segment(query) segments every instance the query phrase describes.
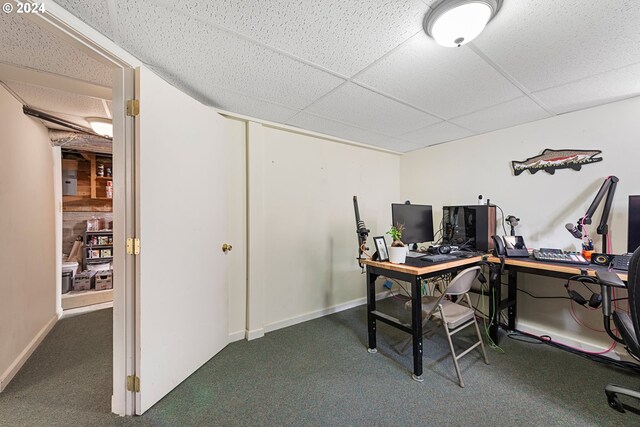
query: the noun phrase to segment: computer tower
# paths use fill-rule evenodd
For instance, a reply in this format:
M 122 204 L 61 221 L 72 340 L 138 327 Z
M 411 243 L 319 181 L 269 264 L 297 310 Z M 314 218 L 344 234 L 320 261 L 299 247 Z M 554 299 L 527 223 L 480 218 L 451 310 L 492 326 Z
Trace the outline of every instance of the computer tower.
M 493 250 L 493 239 L 490 237 L 496 234 L 496 209 L 495 205 L 468 205 L 464 206 L 447 206 L 443 207 L 443 218 L 442 223 L 443 243 L 445 244 L 468 247 L 468 248 L 487 252 Z

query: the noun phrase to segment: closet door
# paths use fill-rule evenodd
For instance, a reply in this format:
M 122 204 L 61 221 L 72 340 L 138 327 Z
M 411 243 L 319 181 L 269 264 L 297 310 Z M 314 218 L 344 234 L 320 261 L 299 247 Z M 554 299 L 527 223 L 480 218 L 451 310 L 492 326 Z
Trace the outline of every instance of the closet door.
M 136 372 L 140 382 L 136 402 L 136 414 L 142 414 L 227 345 L 228 341 L 228 313 L 227 254 L 222 250 L 227 230 L 226 184 L 228 156 L 224 138 L 225 118 L 175 88 L 145 68 L 136 69 L 136 97 L 140 103 L 140 112 L 136 119 L 136 227 L 140 241 L 140 252 L 137 257 L 136 326 Z

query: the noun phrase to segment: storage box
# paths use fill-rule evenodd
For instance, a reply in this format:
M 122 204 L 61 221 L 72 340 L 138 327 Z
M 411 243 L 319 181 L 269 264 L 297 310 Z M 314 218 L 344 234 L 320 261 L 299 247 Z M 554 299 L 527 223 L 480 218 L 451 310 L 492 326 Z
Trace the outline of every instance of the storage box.
M 96 273 L 95 271 L 83 271 L 83 272 L 76 274 L 73 281 L 73 290 L 76 291 L 90 290 L 93 286 Z
M 112 284 L 112 270 L 106 270 L 104 271 L 100 271 L 96 272 L 95 277 L 95 290 L 101 290 L 112 289 L 113 285 Z

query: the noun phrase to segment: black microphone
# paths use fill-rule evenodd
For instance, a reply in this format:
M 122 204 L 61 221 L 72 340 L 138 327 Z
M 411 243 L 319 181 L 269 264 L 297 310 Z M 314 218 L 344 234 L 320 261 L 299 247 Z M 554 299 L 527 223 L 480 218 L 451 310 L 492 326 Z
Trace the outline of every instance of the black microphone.
M 520 219 L 512 215 L 507 216 L 507 217 L 505 221 L 511 226 L 514 227 L 518 225 L 519 225 L 519 221 Z
M 575 238 L 580 239 L 584 236 L 583 235 L 580 229 L 575 225 L 571 223 L 569 223 L 565 225 L 566 228 Z
M 365 236 L 369 234 L 370 230 L 366 228 L 364 221 L 361 220 L 357 222 L 357 229 L 358 233 Z

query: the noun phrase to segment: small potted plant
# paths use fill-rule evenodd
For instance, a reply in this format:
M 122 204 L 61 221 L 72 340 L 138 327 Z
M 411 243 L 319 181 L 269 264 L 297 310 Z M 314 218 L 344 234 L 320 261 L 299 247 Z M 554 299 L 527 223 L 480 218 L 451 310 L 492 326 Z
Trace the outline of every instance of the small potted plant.
M 401 264 L 406 262 L 407 249 L 405 245 L 401 239 L 404 228 L 404 224 L 396 224 L 394 227 L 393 224 L 391 228 L 386 234 L 392 235 L 393 241 L 389 250 L 389 261 L 392 263 Z

